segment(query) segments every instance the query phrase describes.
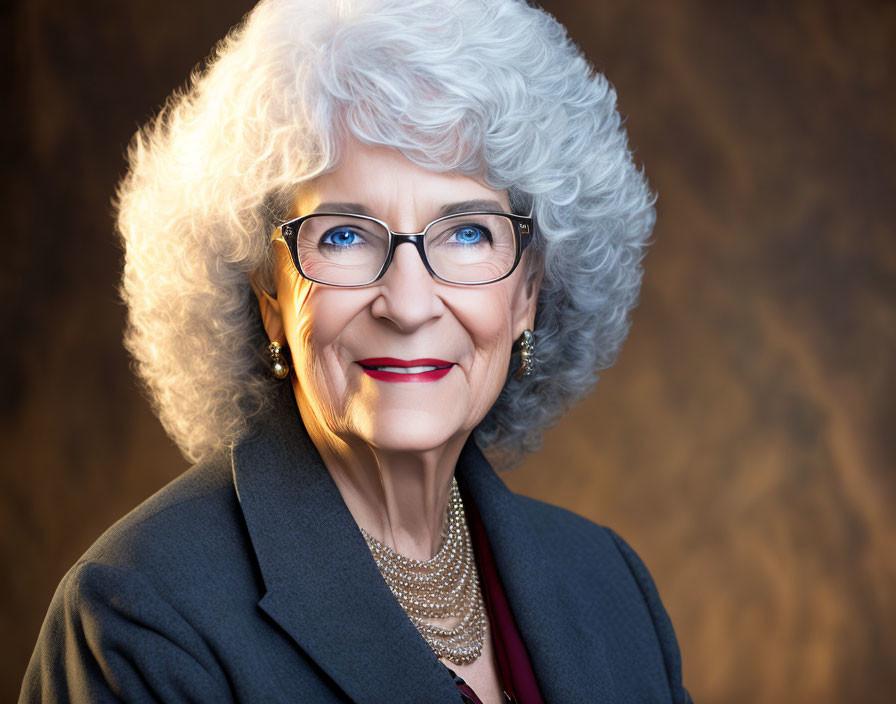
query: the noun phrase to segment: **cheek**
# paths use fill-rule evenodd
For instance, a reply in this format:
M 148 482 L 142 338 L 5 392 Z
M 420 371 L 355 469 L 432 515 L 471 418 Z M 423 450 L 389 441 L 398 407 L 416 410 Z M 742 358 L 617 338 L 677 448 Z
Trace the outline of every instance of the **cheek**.
M 458 299 L 456 314 L 472 340 L 474 357 L 471 372 L 478 377 L 474 382 L 486 384 L 490 388 L 497 385 L 498 389 L 503 385 L 510 357 L 512 342 L 511 292 L 509 287 L 496 287 L 492 290 L 483 291 L 471 290 L 469 298 L 465 297 Z
M 337 342 L 339 337 L 351 315 L 352 310 L 346 310 L 340 304 L 339 297 L 328 296 L 329 291 L 321 287 L 316 287 L 311 283 L 311 291 L 296 312 L 297 329 L 304 343 L 308 343 L 310 347 L 307 351 L 313 353 L 332 348 L 333 344 Z
M 353 361 L 344 359 L 343 339 L 352 319 L 358 314 L 361 304 L 353 292 L 330 289 L 304 281 L 296 291 L 294 298 L 295 306 L 291 312 L 292 330 L 287 329 L 293 351 L 294 362 L 300 383 L 307 393 L 315 395 L 322 402 L 326 396 L 331 403 L 344 394 L 346 385 L 345 367 Z

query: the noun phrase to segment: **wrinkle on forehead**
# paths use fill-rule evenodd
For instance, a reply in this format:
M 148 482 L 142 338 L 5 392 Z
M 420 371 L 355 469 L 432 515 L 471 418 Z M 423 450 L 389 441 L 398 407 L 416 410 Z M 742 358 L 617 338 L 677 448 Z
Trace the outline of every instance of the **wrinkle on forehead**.
M 495 210 L 494 203 L 501 205 L 497 210 L 511 212 L 509 192 L 490 189 L 481 180 L 460 173 L 430 170 L 409 159 L 396 148 L 371 146 L 349 139 L 342 151 L 339 166 L 298 187 L 294 203 L 294 217 L 322 210 L 325 203 L 339 204 L 336 212 L 355 212 L 387 221 L 397 231 L 414 232 L 432 220 L 452 212 L 475 210 Z M 490 201 L 489 207 L 461 207 L 461 203 L 484 205 Z M 374 180 L 365 176 L 372 171 L 378 175 Z

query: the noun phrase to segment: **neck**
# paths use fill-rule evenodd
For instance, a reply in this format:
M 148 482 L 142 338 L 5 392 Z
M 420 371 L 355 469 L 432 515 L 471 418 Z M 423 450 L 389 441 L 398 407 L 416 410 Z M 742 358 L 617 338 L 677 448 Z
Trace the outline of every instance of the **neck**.
M 452 479 L 458 458 L 468 435 L 453 438 L 441 446 L 426 450 L 395 451 L 373 446 L 360 440 L 353 442 L 337 436 L 324 426 L 299 390 L 294 390 L 303 422 L 355 521 L 372 536 L 400 554 L 416 560 L 427 560 L 433 557 L 440 547 Z

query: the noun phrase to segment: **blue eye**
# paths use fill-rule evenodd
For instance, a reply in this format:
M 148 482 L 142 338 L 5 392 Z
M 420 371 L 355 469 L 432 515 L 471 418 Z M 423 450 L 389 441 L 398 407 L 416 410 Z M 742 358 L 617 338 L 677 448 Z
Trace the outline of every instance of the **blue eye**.
M 359 234 L 348 228 L 334 228 L 324 234 L 319 244 L 336 248 L 345 248 L 361 244 L 363 240 Z
M 452 233 L 453 237 L 453 243 L 464 245 L 469 245 L 478 244 L 491 241 L 491 236 L 488 230 L 482 227 L 467 225 L 459 228 Z

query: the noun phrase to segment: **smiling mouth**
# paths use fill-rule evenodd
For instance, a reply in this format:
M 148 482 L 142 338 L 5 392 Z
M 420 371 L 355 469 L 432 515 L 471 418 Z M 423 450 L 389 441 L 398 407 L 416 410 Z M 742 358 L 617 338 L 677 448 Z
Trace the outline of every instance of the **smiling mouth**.
M 408 360 L 392 358 L 370 358 L 357 361 L 368 376 L 378 380 L 391 382 L 436 381 L 446 375 L 454 365 L 454 363 L 432 358 Z
M 361 365 L 366 369 L 390 372 L 392 373 L 407 374 L 414 374 L 428 372 L 438 369 L 443 369 L 447 367 L 427 366 L 403 367 L 380 365 Z

